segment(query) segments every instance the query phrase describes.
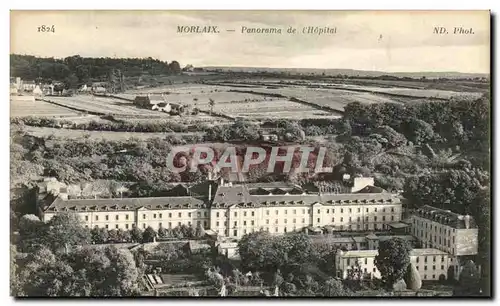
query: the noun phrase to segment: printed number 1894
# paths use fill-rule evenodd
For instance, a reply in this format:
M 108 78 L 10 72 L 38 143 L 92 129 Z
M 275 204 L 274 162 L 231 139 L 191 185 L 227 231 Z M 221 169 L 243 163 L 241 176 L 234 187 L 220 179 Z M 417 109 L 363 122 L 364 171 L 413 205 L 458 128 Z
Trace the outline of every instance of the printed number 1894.
M 55 26 L 53 25 L 49 26 L 51 25 L 43 25 L 38 27 L 38 32 L 51 32 L 55 33 Z

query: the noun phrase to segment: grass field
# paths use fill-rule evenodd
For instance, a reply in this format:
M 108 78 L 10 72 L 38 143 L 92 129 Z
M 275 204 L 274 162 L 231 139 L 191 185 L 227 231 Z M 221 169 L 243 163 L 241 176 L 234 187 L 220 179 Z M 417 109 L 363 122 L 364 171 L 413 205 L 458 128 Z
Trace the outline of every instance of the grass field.
M 76 111 L 63 107 L 48 103 L 49 102 L 39 101 L 32 102 L 28 101 L 11 101 L 10 106 L 10 117 L 25 117 L 29 116 L 46 117 L 65 117 L 80 116 L 83 114 Z
M 195 135 L 200 134 L 195 132 L 177 133 L 150 133 L 128 132 L 99 131 L 91 131 L 79 130 L 39 127 L 25 126 L 23 131 L 33 136 L 45 138 L 51 136 L 58 138 L 80 138 L 88 137 L 92 139 L 120 140 L 124 140 L 132 138 L 142 139 L 157 138 L 163 138 L 167 136 L 174 136 Z

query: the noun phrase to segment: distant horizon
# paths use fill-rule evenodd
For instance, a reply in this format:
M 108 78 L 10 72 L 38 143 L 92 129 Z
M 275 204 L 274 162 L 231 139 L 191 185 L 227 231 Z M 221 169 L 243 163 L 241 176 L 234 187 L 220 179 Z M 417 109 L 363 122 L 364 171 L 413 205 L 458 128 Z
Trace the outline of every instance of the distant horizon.
M 58 11 L 10 11 L 10 52 L 18 54 L 36 54 L 40 56 L 63 57 L 68 54 L 84 53 L 88 57 L 99 57 L 142 58 L 146 55 L 165 61 L 175 60 L 198 67 L 222 66 L 279 68 L 298 69 L 349 69 L 363 71 L 382 71 L 390 73 L 425 71 L 429 72 L 454 71 L 461 73 L 490 73 L 490 11 L 283 11 L 278 13 L 270 11 Z M 305 28 L 335 28 L 334 32 L 321 34 L 304 32 Z M 215 32 L 179 31 L 182 27 L 216 28 Z M 41 24 L 53 26 L 54 32 L 37 32 Z M 280 29 L 279 32 L 250 32 L 243 29 Z M 469 34 L 454 33 L 458 26 L 466 28 Z M 439 30 L 449 31 L 448 35 L 435 32 Z
M 257 69 L 273 69 L 277 70 L 281 69 L 300 70 L 344 70 L 376 73 L 399 74 L 411 74 L 424 73 L 434 74 L 443 73 L 483 75 L 491 76 L 491 73 L 477 72 L 448 71 L 396 71 L 376 70 L 372 70 L 348 68 L 341 68 L 329 67 L 325 68 L 305 67 L 286 67 L 252 66 L 230 65 L 232 64 L 222 65 L 203 65 L 199 66 L 188 63 L 184 63 L 178 59 L 174 59 L 170 61 L 166 61 L 161 59 L 150 56 L 138 57 L 120 57 L 98 56 L 86 56 L 79 54 L 74 54 L 61 57 L 51 56 L 42 56 L 34 54 L 28 54 L 10 53 L 9 55 L 31 56 L 41 58 L 53 58 L 58 60 L 62 60 L 65 58 L 75 56 L 79 56 L 83 58 L 102 58 L 125 59 L 137 58 L 142 59 L 151 58 L 158 61 L 167 62 L 178 61 L 182 68 L 191 65 L 195 68 L 223 68 L 242 69 L 246 68 Z

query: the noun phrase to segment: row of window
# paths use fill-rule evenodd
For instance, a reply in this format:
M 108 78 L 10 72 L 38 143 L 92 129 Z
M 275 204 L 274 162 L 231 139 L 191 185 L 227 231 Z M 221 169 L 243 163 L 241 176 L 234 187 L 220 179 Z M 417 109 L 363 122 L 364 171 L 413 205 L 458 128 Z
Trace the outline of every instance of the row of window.
M 156 219 L 157 217 L 160 219 L 164 218 L 162 213 L 156 214 L 157 213 L 153 214 L 153 219 Z M 144 214 L 142 215 L 142 219 L 146 219 L 148 215 Z M 125 215 L 125 220 L 129 220 L 129 218 L 130 218 L 128 214 Z M 115 215 L 115 220 L 119 220 L 120 215 Z M 105 220 L 108 221 L 109 219 L 109 215 L 105 215 Z M 182 218 L 182 214 L 180 211 L 178 214 L 179 219 L 180 218 Z M 99 215 L 96 215 L 95 218 L 96 221 L 99 221 Z M 192 217 L 192 213 L 190 212 L 187 213 L 188 217 Z M 201 217 L 201 212 L 197 212 L 197 217 Z M 172 213 L 168 213 L 168 218 L 172 218 Z M 85 221 L 89 221 L 89 216 L 85 216 Z M 208 213 L 206 212 L 204 212 L 204 217 L 208 217 Z
M 443 255 L 441 258 L 441 262 L 444 262 L 445 261 L 445 257 Z M 424 258 L 424 262 L 427 263 L 427 258 L 429 257 L 425 256 Z M 433 262 L 436 262 L 436 256 L 431 257 L 433 258 Z M 416 263 L 419 263 L 419 257 L 416 258 Z
M 340 208 L 340 213 L 344 213 L 344 208 Z M 297 214 L 297 209 L 293 209 L 293 214 Z M 302 209 L 302 214 L 306 214 L 306 209 Z M 266 215 L 270 215 L 270 210 L 266 210 Z M 395 212 L 394 206 L 393 208 L 392 206 L 390 212 Z M 247 216 L 247 212 L 245 211 L 244 210 L 243 215 L 245 217 Z M 318 209 L 316 213 L 321 214 L 321 209 Z M 280 210 L 275 210 L 275 214 L 278 215 Z M 357 212 L 359 213 L 361 212 L 361 208 L 357 208 Z M 307 209 L 307 213 L 309 214 L 311 213 L 311 209 Z M 330 213 L 330 209 L 326 209 L 326 213 L 328 214 Z M 284 214 L 286 215 L 288 214 L 288 210 L 284 210 Z M 236 217 L 238 216 L 238 212 L 234 212 L 234 216 Z M 348 208 L 349 213 L 352 213 L 352 208 Z M 220 217 L 219 211 L 218 213 L 217 211 L 216 216 L 216 217 Z M 386 208 L 382 208 L 382 212 L 386 212 Z M 335 213 L 335 209 L 331 209 L 331 213 Z M 375 207 L 373 211 L 376 212 L 379 210 Z M 252 216 L 256 215 L 255 214 L 252 210 L 251 215 Z M 366 208 L 366 212 L 368 213 L 370 208 Z M 227 216 L 225 212 L 224 216 Z M 347 213 L 347 208 L 346 211 Z

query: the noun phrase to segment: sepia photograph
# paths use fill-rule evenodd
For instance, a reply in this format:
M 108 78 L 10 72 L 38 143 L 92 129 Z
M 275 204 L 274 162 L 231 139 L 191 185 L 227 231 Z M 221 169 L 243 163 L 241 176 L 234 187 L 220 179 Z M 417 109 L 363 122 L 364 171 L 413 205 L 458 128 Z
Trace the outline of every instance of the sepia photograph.
M 397 10 L 225 10 L 10 10 L 10 88 L 10 295 L 15 298 L 119 297 L 138 298 L 359 298 L 492 298 L 491 189 L 491 11 Z

